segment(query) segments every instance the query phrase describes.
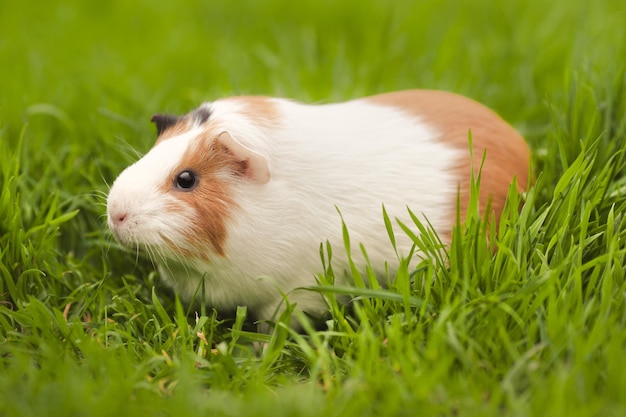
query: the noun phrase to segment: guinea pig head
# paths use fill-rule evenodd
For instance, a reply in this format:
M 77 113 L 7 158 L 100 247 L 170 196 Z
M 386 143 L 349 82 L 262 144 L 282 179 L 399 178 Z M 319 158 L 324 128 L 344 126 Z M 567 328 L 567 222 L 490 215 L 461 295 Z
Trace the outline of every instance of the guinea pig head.
M 157 125 L 159 137 L 154 147 L 141 159 L 124 170 L 115 181 L 109 193 L 107 203 L 107 220 L 111 230 L 119 242 L 128 247 L 145 250 L 153 259 L 161 260 L 174 259 L 180 261 L 188 257 L 206 259 L 212 255 L 225 256 L 224 246 L 228 231 L 228 224 L 238 207 L 234 197 L 234 188 L 243 181 L 264 184 L 270 180 L 270 172 L 266 158 L 244 145 L 226 129 L 217 130 L 208 123 L 196 124 L 186 118 L 174 118 L 170 116 L 156 116 L 152 119 Z

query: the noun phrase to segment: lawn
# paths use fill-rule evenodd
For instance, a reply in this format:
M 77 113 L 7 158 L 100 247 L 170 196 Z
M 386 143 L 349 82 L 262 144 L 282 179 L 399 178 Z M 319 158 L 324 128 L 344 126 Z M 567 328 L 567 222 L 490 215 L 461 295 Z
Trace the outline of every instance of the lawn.
M 4 2 L 0 8 L 0 416 L 201 415 L 232 416 L 430 416 L 626 416 L 626 218 L 626 4 L 613 0 L 554 0 L 300 1 L 113 1 Z M 183 304 L 164 288 L 149 261 L 119 247 L 106 229 L 105 194 L 118 173 L 152 145 L 156 134 L 149 117 L 156 112 L 185 113 L 206 100 L 237 94 L 259 94 L 289 97 L 309 102 L 329 102 L 407 88 L 444 89 L 464 94 L 492 107 L 524 135 L 532 149 L 536 183 L 524 197 L 512 192 L 500 229 L 490 231 L 473 211 L 456 231 L 446 259 L 438 258 L 429 238 L 419 242 L 423 250 L 433 254 L 414 269 L 400 269 L 396 283 L 386 290 L 351 289 L 349 308 L 338 306 L 335 295 L 346 288 L 325 291 L 331 313 L 325 326 L 292 332 L 284 315 L 270 334 L 253 333 L 242 308 L 231 317 L 218 315 L 208 306 Z M 320 259 L 319 280 L 332 279 Z M 390 219 L 395 233 L 405 233 Z

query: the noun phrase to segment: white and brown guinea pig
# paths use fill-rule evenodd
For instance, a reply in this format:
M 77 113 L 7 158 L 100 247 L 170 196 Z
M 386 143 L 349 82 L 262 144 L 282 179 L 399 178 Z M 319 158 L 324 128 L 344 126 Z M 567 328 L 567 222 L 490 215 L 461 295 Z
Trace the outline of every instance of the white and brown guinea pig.
M 509 187 L 516 176 L 520 188 L 527 184 L 530 153 L 522 137 L 496 114 L 475 101 L 448 92 L 417 90 L 389 93 L 335 104 L 309 105 L 285 99 L 262 97 L 233 97 L 206 103 L 183 117 L 154 115 L 159 136 L 154 146 L 145 156 L 122 172 L 112 186 L 108 198 L 108 223 L 113 233 L 122 244 L 145 251 L 158 265 L 163 278 L 184 299 L 190 299 L 205 279 L 205 301 L 219 310 L 245 305 L 258 320 L 271 319 L 282 300 L 281 291 L 302 310 L 313 315 L 324 311 L 326 305 L 318 293 L 297 289 L 315 284 L 315 276 L 322 268 L 319 252 L 320 242 L 329 241 L 334 248 L 333 267 L 340 274 L 349 269 L 343 247 L 340 210 L 353 242 L 365 244 L 372 266 L 383 276 L 385 262 L 397 260 L 386 233 L 381 207 L 383 203 L 390 217 L 411 225 L 407 207 L 431 223 L 445 242 L 449 241 L 456 214 L 457 195 L 460 189 L 461 210 L 467 209 L 471 164 L 467 132 L 472 129 L 474 165 L 477 171 L 485 149 L 487 154 L 481 177 L 481 205 L 486 208 L 489 198 L 496 215 L 500 215 Z M 396 237 L 399 253 L 407 255 L 413 243 L 401 233 Z M 353 252 L 357 265 L 363 267 L 360 251 Z

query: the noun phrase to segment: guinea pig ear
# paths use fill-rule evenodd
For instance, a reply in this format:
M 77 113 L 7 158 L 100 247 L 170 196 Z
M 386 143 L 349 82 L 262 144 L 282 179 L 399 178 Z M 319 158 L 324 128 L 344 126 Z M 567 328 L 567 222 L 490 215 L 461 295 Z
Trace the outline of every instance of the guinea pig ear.
M 264 184 L 270 181 L 270 171 L 268 162 L 265 157 L 242 144 L 226 131 L 220 134 L 217 139 L 238 161 L 246 163 L 246 168 L 243 175 L 254 182 L 260 184 Z
M 160 136 L 164 131 L 173 126 L 178 122 L 180 118 L 176 116 L 159 114 L 154 114 L 151 119 L 151 122 L 155 123 L 157 130 L 157 135 Z

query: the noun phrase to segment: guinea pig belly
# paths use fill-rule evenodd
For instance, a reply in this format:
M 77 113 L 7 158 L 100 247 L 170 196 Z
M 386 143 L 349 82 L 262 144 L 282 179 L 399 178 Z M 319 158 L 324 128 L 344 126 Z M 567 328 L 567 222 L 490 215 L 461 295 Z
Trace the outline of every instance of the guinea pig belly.
M 162 280 L 170 287 L 186 302 L 202 299 L 213 308 L 231 311 L 238 306 L 246 306 L 252 317 L 259 320 L 271 320 L 285 308 L 284 294 L 288 297 L 290 304 L 296 304 L 299 309 L 314 316 L 319 316 L 325 311 L 327 307 L 321 296 L 317 293 L 302 288 L 315 285 L 312 274 L 301 272 L 298 277 L 279 274 L 274 276 L 264 275 L 257 275 L 256 271 L 244 271 L 238 263 L 222 259 L 210 265 L 192 261 L 193 268 L 188 264 L 183 264 L 172 261 L 161 262 L 158 267 Z

